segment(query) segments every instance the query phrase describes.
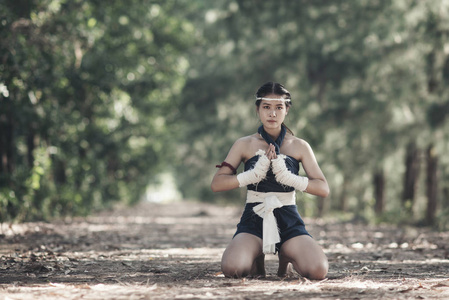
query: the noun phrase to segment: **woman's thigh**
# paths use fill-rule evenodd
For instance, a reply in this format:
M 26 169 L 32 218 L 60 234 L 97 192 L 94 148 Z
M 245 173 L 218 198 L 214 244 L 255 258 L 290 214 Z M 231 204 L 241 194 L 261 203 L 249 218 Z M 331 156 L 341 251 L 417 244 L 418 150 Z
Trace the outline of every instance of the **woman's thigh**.
M 324 279 L 328 270 L 328 260 L 322 249 L 314 239 L 307 235 L 301 235 L 290 239 L 282 244 L 279 255 L 282 259 L 291 262 L 296 271 L 302 275 L 311 279 Z
M 232 240 L 224 252 L 222 258 L 222 270 L 225 275 L 231 277 L 240 277 L 247 276 L 251 271 L 252 266 L 256 258 L 263 254 L 262 249 L 262 239 L 254 235 L 247 233 L 238 233 Z

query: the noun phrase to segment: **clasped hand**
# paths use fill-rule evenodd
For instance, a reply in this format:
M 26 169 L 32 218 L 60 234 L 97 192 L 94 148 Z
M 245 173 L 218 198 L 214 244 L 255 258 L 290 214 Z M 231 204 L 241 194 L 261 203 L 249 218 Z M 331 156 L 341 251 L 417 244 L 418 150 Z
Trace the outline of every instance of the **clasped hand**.
M 285 162 L 285 155 L 279 155 L 279 158 L 276 154 L 274 146 L 270 144 L 270 145 L 266 153 L 271 165 L 273 173 L 275 174 L 276 181 L 284 185 L 293 187 L 298 190 L 302 191 L 306 190 L 309 182 L 308 178 L 303 176 L 299 176 L 290 172 L 287 168 Z
M 255 153 L 260 156 L 253 169 L 244 172 L 237 175 L 237 179 L 240 187 L 246 186 L 250 184 L 256 184 L 265 179 L 268 171 L 271 167 L 275 175 L 276 181 L 284 185 L 293 187 L 303 192 L 307 188 L 308 182 L 308 178 L 296 175 L 290 172 L 287 168 L 284 159 L 286 155 L 277 155 L 275 149 L 274 145 L 270 144 L 266 151 L 260 150 Z
M 269 146 L 266 152 L 266 154 L 267 158 L 271 161 L 272 159 L 276 159 L 277 157 L 276 151 L 275 150 L 275 146 L 273 144 L 269 144 Z

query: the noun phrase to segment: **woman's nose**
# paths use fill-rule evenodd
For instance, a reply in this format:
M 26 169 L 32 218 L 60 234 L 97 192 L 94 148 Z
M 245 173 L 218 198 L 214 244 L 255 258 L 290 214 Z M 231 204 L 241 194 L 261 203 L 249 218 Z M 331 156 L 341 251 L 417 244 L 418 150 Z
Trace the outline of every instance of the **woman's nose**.
M 270 116 L 274 116 L 272 117 L 276 116 L 276 114 L 275 110 L 271 110 L 273 111 L 270 111 Z

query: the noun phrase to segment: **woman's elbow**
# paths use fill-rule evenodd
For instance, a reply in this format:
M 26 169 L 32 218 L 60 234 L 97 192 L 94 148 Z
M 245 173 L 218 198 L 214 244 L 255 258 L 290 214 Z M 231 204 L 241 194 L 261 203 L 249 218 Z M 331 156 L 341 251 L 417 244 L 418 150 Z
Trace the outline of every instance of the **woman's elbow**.
M 212 180 L 210 187 L 213 192 L 217 192 L 217 190 L 216 186 Z
M 223 190 L 220 187 L 220 186 L 216 180 L 212 180 L 211 184 L 210 186 L 212 191 L 215 192 L 219 192 Z
M 328 197 L 329 193 L 330 195 L 330 190 L 328 185 L 327 185 L 321 189 L 320 194 L 319 196 L 324 198 Z
M 309 185 L 307 189 L 307 193 L 308 191 L 309 193 L 319 197 L 326 198 L 330 193 L 329 185 L 328 185 L 326 181 L 322 180 L 313 180 L 311 184 L 309 180 Z
M 217 186 L 212 182 L 211 185 L 211 190 L 214 192 L 219 192 L 219 190 Z
M 316 184 L 313 189 L 310 190 L 311 194 L 312 194 L 319 197 L 325 198 L 330 194 L 330 190 L 328 184 L 325 182 L 321 182 L 317 184 Z

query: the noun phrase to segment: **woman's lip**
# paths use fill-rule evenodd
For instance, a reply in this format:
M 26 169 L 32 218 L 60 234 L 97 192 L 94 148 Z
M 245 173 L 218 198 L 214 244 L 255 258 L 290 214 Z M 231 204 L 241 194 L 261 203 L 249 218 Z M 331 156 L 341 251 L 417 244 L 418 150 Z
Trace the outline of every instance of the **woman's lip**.
M 277 121 L 273 120 L 268 120 L 268 122 L 269 122 L 273 123 Z

